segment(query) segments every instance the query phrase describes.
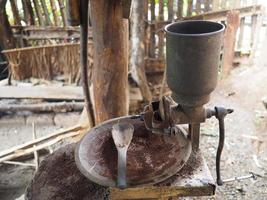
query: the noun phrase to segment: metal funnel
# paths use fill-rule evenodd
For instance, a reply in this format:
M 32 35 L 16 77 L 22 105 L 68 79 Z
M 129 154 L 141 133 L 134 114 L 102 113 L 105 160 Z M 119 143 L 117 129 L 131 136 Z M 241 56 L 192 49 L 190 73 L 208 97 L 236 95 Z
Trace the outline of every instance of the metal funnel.
M 195 20 L 197 21 L 186 21 L 169 24 L 165 27 L 166 35 L 166 52 L 167 74 L 167 82 L 169 87 L 173 93 L 173 99 L 178 103 L 190 107 L 203 105 L 209 101 L 210 93 L 216 88 L 218 70 L 220 59 L 220 54 L 223 40 L 224 25 L 215 22 Z

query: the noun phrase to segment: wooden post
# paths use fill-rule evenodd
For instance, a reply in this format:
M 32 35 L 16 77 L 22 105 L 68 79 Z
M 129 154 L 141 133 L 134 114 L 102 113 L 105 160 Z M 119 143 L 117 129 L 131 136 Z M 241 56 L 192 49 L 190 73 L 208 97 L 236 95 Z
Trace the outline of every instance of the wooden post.
M 163 48 L 164 50 L 164 34 L 163 30 L 160 30 L 158 33 L 158 57 L 159 59 L 163 59 L 164 55 Z M 157 21 L 163 22 L 164 20 L 164 2 L 163 0 L 159 0 L 159 20 Z
M 144 4 L 148 2 L 142 1 L 138 1 L 134 0 L 132 3 L 131 27 L 131 52 L 130 63 L 131 73 L 133 78 L 137 83 L 145 100 L 149 102 L 152 100 L 152 96 L 147 82 L 145 71 L 145 44 L 144 46 L 146 34 L 145 29 L 145 23 L 144 19 L 146 18 L 145 13 L 142 9 L 146 6 Z
M 44 26 L 44 23 L 43 19 L 42 14 L 38 0 L 33 0 L 35 10 L 37 15 L 38 21 L 40 26 Z
M 239 11 L 236 11 L 232 10 L 234 11 L 229 11 L 227 15 L 226 27 L 224 39 L 224 48 L 223 65 L 222 70 L 223 74 L 223 77 L 227 76 L 230 72 L 232 68 L 234 57 L 235 49 L 236 33 L 238 29 L 239 25 Z
M 122 0 L 91 0 L 91 13 L 93 29 L 94 53 L 94 64 L 92 78 L 95 114 L 95 119 L 97 124 L 105 120 L 116 117 L 127 115 L 128 111 L 128 100 L 127 93 L 128 77 L 127 79 L 128 69 L 128 20 L 122 18 L 123 15 Z
M 178 21 L 180 19 L 182 19 L 183 15 L 183 7 L 184 5 L 183 0 L 178 0 L 177 6 L 178 5 L 177 13 L 177 17 Z
M 58 26 L 59 23 L 58 22 L 57 9 L 56 8 L 55 1 L 54 0 L 50 0 L 51 9 L 53 14 L 54 21 L 54 25 L 57 26 Z
M 150 35 L 149 56 L 153 58 L 155 58 L 155 23 L 154 25 L 155 21 L 155 0 L 150 0 L 150 4 L 151 18 L 152 24 L 150 26 Z
M 15 25 L 21 25 L 20 17 L 19 14 L 17 6 L 17 0 L 10 0 L 10 3 L 11 7 L 14 20 Z

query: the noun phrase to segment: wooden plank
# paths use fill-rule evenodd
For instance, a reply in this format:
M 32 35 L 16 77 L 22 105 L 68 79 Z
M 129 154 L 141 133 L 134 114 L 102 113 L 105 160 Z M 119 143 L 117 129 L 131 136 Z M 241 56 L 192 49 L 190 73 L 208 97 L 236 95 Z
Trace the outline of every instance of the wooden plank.
M 18 145 L 2 151 L 0 153 L 0 157 L 3 158 L 13 153 L 19 152 L 19 151 L 24 149 L 27 148 L 32 148 L 33 145 L 37 145 L 41 144 L 41 143 L 49 140 L 54 138 L 65 134 L 71 132 L 76 132 L 82 129 L 82 126 L 78 125 L 76 125 L 76 126 L 65 129 L 59 130 L 55 132 L 45 136 L 40 137 L 31 141 L 27 142 L 23 144 Z
M 42 27 L 24 26 L 26 27 L 20 26 L 12 26 L 12 29 L 14 33 L 14 36 L 17 37 L 25 39 L 60 39 L 71 38 L 75 38 L 79 39 L 80 37 L 80 29 L 77 27 L 70 27 L 66 28 L 60 27 Z M 92 38 L 92 28 L 89 28 L 88 35 L 89 38 Z
M 254 15 L 263 14 L 263 6 L 261 5 L 256 5 L 254 6 L 249 6 L 236 9 L 232 9 L 216 11 L 209 12 L 193 16 L 187 17 L 183 17 L 182 20 L 197 20 L 202 19 L 206 20 L 219 21 L 226 21 L 227 17 L 227 13 L 231 11 L 239 11 L 239 17 L 241 18 L 246 16 L 250 16 L 254 14 L 256 14 Z M 151 26 L 153 25 L 155 26 L 159 29 L 168 24 L 172 22 L 172 21 L 167 20 L 163 22 L 158 22 L 154 20 L 153 20 L 149 22 L 150 27 Z M 178 18 L 177 21 L 181 20 L 181 19 Z
M 60 102 L 56 103 L 48 103 L 28 104 L 10 104 L 6 105 L 4 104 L 0 104 L 0 112 L 16 112 L 21 111 L 40 112 L 59 112 L 78 111 L 82 111 L 84 104 L 83 102 Z
M 223 60 L 222 71 L 223 77 L 228 76 L 232 68 L 233 64 L 234 57 L 235 51 L 236 31 L 237 32 L 240 22 L 239 17 L 239 13 L 240 12 L 232 10 L 234 11 L 230 11 L 227 16 L 227 24 L 224 37 L 224 49 Z
M 21 99 L 48 99 L 61 100 L 59 99 L 66 100 L 81 100 L 85 99 L 83 97 L 82 88 L 80 87 L 66 86 L 62 87 L 48 86 L 39 86 L 29 87 L 9 86 L 1 86 L 0 89 L 0 99 L 14 98 Z

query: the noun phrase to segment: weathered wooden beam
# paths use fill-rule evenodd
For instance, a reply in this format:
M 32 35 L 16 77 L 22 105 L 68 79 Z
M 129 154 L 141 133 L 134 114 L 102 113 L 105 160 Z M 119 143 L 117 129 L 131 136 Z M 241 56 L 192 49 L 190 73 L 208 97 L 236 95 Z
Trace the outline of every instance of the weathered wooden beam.
M 146 16 L 144 16 L 143 8 L 145 3 L 147 2 L 143 1 L 136 1 L 134 0 L 132 4 L 131 25 L 131 47 L 130 66 L 130 70 L 133 78 L 136 82 L 138 85 L 145 100 L 149 102 L 152 100 L 152 95 L 149 87 L 148 84 L 145 72 L 145 39 L 146 35 L 145 28 L 145 22 L 144 20 Z
M 48 103 L 28 104 L 16 104 L 0 105 L 0 112 L 17 112 L 21 111 L 40 112 L 61 112 L 78 111 L 82 111 L 84 104 L 83 102 L 61 102 L 57 103 Z
M 108 119 L 120 116 L 127 115 L 128 111 L 128 100 L 127 93 L 128 77 L 127 79 L 128 69 L 128 20 L 122 18 L 123 12 L 122 4 L 121 0 L 114 1 L 112 0 L 91 0 L 91 12 L 93 29 L 94 51 L 94 66 L 92 76 L 94 102 L 95 118 L 97 124 Z
M 226 21 L 228 12 L 234 10 L 234 11 L 238 11 L 240 14 L 239 13 L 240 18 L 253 15 L 258 15 L 263 13 L 263 6 L 261 5 L 257 5 L 253 6 L 249 6 L 235 9 L 223 10 L 209 12 L 193 16 L 189 17 L 183 17 L 182 20 L 207 20 L 220 21 Z M 150 26 L 154 25 L 155 26 L 159 29 L 168 24 L 172 22 L 168 20 L 167 20 L 163 22 L 158 22 L 154 20 L 150 20 L 152 21 L 148 22 Z M 181 20 L 181 19 L 178 18 L 177 21 Z
M 8 99 L 12 98 L 21 99 L 49 99 L 60 100 L 58 99 L 67 100 L 83 100 L 82 89 L 81 87 L 65 86 L 64 87 L 46 86 L 41 87 L 41 86 L 28 87 L 10 86 L 1 86 L 0 89 L 0 99 L 4 99 L 8 98 Z
M 235 53 L 235 49 L 236 33 L 238 29 L 240 23 L 239 12 L 234 10 L 227 13 L 226 28 L 224 38 L 224 48 L 223 59 L 222 72 L 222 76 L 225 77 L 229 74 L 232 68 L 233 64 L 234 57 Z
M 20 38 L 31 40 L 46 39 L 55 39 L 78 38 L 80 37 L 80 29 L 77 27 L 65 27 L 67 28 L 61 27 L 44 27 L 26 26 L 11 26 L 12 29 L 14 33 L 14 36 Z M 89 27 L 88 36 L 90 38 L 92 38 L 92 29 L 93 28 Z

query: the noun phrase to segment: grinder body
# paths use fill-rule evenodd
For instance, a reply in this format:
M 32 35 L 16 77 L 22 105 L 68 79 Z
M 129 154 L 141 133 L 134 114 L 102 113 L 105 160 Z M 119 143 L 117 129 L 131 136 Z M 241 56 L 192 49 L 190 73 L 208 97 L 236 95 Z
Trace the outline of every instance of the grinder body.
M 166 74 L 168 86 L 172 91 L 172 96 L 175 102 L 179 103 L 179 104 L 192 107 L 206 104 L 209 100 L 210 93 L 215 89 L 217 82 L 218 67 L 219 67 L 222 44 L 224 26 L 218 23 L 206 21 L 185 21 L 171 24 L 165 27 L 166 35 L 166 56 L 167 72 Z

